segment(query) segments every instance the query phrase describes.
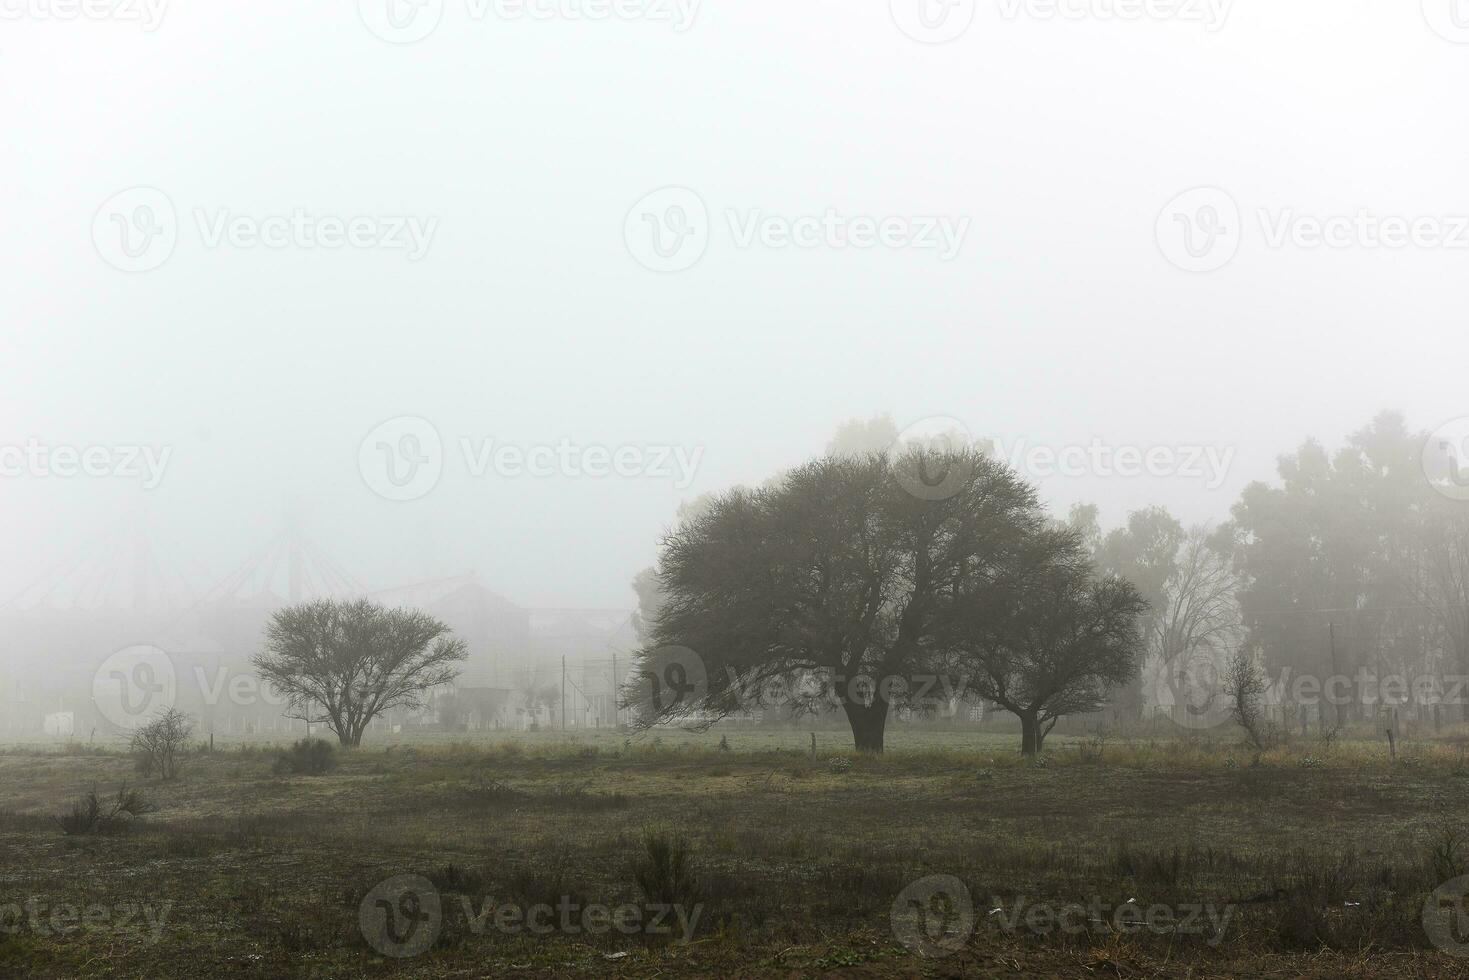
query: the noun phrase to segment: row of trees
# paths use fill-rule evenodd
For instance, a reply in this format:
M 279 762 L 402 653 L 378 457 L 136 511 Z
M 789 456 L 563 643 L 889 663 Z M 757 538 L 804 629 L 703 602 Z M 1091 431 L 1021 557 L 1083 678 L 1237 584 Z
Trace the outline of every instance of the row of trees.
M 1312 439 L 1278 460 L 1278 482 L 1249 484 L 1222 525 L 1185 528 L 1162 507 L 1132 513 L 1125 527 L 1101 534 L 1093 507 L 1074 507 L 1068 522 L 1088 541 L 1100 571 L 1130 578 L 1150 604 L 1144 616 L 1146 679 L 1160 681 L 1177 705 L 1219 711 L 1234 654 L 1243 652 L 1268 679 L 1274 696 L 1289 699 L 1292 686 L 1275 683 L 1291 675 L 1343 678 L 1343 695 L 1323 711 L 1323 721 L 1338 727 L 1376 711 L 1381 693 L 1361 687 L 1373 677 L 1436 678 L 1441 693 L 1451 692 L 1450 675 L 1469 675 L 1469 505 L 1435 485 L 1435 461 L 1424 453 L 1442 452 L 1425 432 L 1413 432 L 1400 414 L 1385 411 L 1331 452 Z M 1136 715 L 1141 706 L 1138 684 L 1120 690 L 1112 705 L 1122 714 Z M 1441 719 L 1445 705 L 1421 706 Z
M 1469 504 L 1439 491 L 1424 474 L 1433 475 L 1432 459 L 1425 465 L 1424 453 L 1438 451 L 1426 433 L 1411 432 L 1401 415 L 1384 412 L 1332 454 L 1312 439 L 1279 462 L 1280 485 L 1255 484 L 1246 489 L 1220 533 L 1220 544 L 1238 574 L 1241 620 L 1249 645 L 1272 675 L 1285 668 L 1356 679 L 1367 673 L 1436 676 L 1469 674 Z M 1368 709 L 1373 695 L 1356 689 L 1348 699 L 1359 717 Z
M 1135 511 L 1124 526 L 1103 534 L 1094 507 L 1076 507 L 1062 523 L 1049 519 L 1032 488 L 983 449 L 955 441 L 869 453 L 873 443 L 896 444 L 897 432 L 886 419 L 843 426 L 826 456 L 752 490 L 741 488 L 688 505 L 663 546 L 660 566 L 637 577 L 643 687 L 680 696 L 638 702 L 645 725 L 697 716 L 704 723 L 756 706 L 773 689 L 796 711 L 834 693 L 860 750 L 878 752 L 893 708 L 932 709 L 935 677 L 952 698 L 989 701 L 1021 719 L 1023 750 L 1036 753 L 1058 718 L 1102 707 L 1137 716 L 1145 703 L 1144 676 L 1162 680 L 1176 704 L 1187 702 L 1194 667 L 1223 668 L 1242 651 L 1261 668 L 1358 679 L 1369 673 L 1469 675 L 1469 505 L 1437 492 L 1424 475 L 1425 434 L 1411 434 L 1400 416 L 1385 412 L 1332 455 L 1312 440 L 1280 460 L 1280 485 L 1251 484 L 1224 525 L 1185 527 L 1162 507 Z M 289 700 L 291 716 L 329 725 L 345 747 L 357 745 L 372 718 L 393 707 L 418 707 L 427 691 L 454 680 L 466 650 L 443 623 L 418 612 L 323 600 L 278 613 L 255 666 Z M 698 659 L 700 683 L 687 683 L 689 651 Z M 1364 714 L 1372 698 L 1356 692 L 1348 701 Z M 814 689 L 787 682 L 818 678 Z
M 1074 507 L 1065 522 L 1048 522 L 1032 491 L 979 447 L 899 449 L 897 458 L 876 451 L 898 440 L 890 419 L 848 423 L 828 447 L 828 457 L 758 487 L 700 499 L 680 510 L 679 523 L 664 545 L 660 566 L 636 577 L 644 674 L 655 685 L 683 647 L 696 652 L 708 669 L 707 686 L 645 715 L 654 722 L 696 714 L 705 721 L 758 705 L 767 679 L 815 674 L 834 681 L 859 749 L 880 750 L 882 723 L 895 703 L 842 690 L 841 679 L 945 673 L 972 699 L 991 701 L 1021 718 L 1025 750 L 1036 751 L 1057 717 L 1107 705 L 1121 717 L 1140 718 L 1146 700 L 1197 712 L 1224 710 L 1225 672 L 1240 653 L 1273 678 L 1292 671 L 1326 677 L 1469 675 L 1469 505 L 1437 491 L 1425 474 L 1426 433 L 1411 432 L 1400 415 L 1384 412 L 1332 454 L 1312 439 L 1279 461 L 1279 484 L 1252 483 L 1221 526 L 1185 526 L 1161 506 L 1134 511 L 1124 526 L 1103 533 L 1095 506 Z M 1333 722 L 1370 710 L 1371 694 L 1354 690 Z M 924 494 L 921 488 L 942 483 L 944 494 Z M 1130 609 L 1132 630 L 1115 628 Z

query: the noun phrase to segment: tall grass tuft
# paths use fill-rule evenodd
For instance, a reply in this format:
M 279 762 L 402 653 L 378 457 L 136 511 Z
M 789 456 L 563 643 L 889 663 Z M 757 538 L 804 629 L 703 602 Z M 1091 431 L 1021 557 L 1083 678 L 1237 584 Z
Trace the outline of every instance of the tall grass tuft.
M 692 846 L 685 836 L 664 830 L 651 829 L 645 832 L 643 839 L 644 850 L 633 869 L 634 879 L 649 903 L 690 906 L 698 902 L 699 886 L 694 872 Z

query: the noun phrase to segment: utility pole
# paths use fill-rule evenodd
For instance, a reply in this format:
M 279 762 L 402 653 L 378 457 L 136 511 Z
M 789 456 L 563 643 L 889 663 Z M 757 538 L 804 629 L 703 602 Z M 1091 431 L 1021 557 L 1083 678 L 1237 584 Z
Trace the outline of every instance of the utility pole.
M 1334 686 L 1334 681 L 1340 674 L 1336 652 L 1335 637 L 1335 624 L 1333 620 L 1329 624 L 1329 640 L 1330 656 L 1333 674 L 1333 684 L 1328 686 Z M 1341 703 L 1334 703 L 1334 716 L 1337 730 L 1342 727 L 1342 707 Z
M 566 659 L 564 654 L 562 660 L 561 702 L 561 727 L 564 732 L 566 725 Z
M 612 704 L 614 711 L 614 728 L 619 728 L 621 723 L 620 712 L 620 691 L 618 685 L 618 675 L 617 654 L 613 651 L 612 658 Z

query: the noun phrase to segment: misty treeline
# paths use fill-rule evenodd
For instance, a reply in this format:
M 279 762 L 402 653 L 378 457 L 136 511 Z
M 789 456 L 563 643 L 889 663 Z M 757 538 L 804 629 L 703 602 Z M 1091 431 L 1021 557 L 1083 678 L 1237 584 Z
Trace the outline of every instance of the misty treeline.
M 1372 717 L 1381 705 L 1382 677 L 1431 679 L 1398 697 L 1405 712 L 1438 722 L 1469 665 L 1469 506 L 1439 493 L 1425 475 L 1422 456 L 1428 437 L 1386 411 L 1332 452 L 1312 438 L 1278 461 L 1279 482 L 1250 484 L 1219 524 L 1186 526 L 1162 506 L 1138 509 L 1119 527 L 1103 530 L 1096 506 L 1077 505 L 1061 520 L 1046 515 L 1031 488 L 981 444 L 899 444 L 896 428 L 886 417 L 844 425 L 821 458 L 753 489 L 740 488 L 687 503 L 662 544 L 659 565 L 636 576 L 641 684 L 632 699 L 643 725 L 677 721 L 704 725 L 747 710 L 787 709 L 793 715 L 841 710 L 860 750 L 881 751 L 884 725 L 895 710 L 922 716 L 984 701 L 1019 718 L 1024 752 L 1036 752 L 1059 717 L 1104 711 L 1113 724 L 1140 722 L 1153 713 L 1227 711 L 1225 678 L 1236 659 L 1249 662 L 1267 682 L 1269 707 L 1283 723 L 1305 716 L 1292 696 L 1312 693 L 1311 718 L 1333 728 Z

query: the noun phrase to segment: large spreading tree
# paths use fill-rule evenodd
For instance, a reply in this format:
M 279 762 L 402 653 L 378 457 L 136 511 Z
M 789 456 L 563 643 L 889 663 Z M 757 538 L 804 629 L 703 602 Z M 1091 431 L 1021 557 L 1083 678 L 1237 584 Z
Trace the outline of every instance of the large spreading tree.
M 846 714 L 858 751 L 882 752 L 889 713 L 931 688 L 939 671 L 961 692 L 964 678 L 949 671 L 975 672 L 959 653 L 981 654 L 968 636 L 980 609 L 1014 614 L 994 593 L 1016 596 L 1007 581 L 1017 570 L 1081 556 L 1074 534 L 1053 533 L 1033 489 L 1002 463 L 976 450 L 911 447 L 896 455 L 832 456 L 804 465 L 762 489 L 730 491 L 684 522 L 665 541 L 656 578 L 661 602 L 638 668 L 656 692 L 683 683 L 676 696 L 642 708 L 646 724 L 696 716 L 706 723 L 750 706 L 775 689 L 799 709 L 802 696 L 828 704 L 834 699 Z M 814 688 L 791 683 L 795 678 L 817 679 Z M 697 659 L 697 679 L 688 670 L 690 658 Z
M 371 720 L 391 708 L 421 708 L 426 693 L 455 679 L 467 652 L 464 641 L 452 637 L 448 625 L 416 610 L 389 608 L 364 600 L 352 601 L 320 600 L 287 608 L 275 614 L 266 629 L 264 651 L 253 660 L 263 679 L 288 701 L 288 716 L 329 726 L 344 747 L 358 746 Z

